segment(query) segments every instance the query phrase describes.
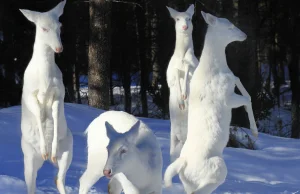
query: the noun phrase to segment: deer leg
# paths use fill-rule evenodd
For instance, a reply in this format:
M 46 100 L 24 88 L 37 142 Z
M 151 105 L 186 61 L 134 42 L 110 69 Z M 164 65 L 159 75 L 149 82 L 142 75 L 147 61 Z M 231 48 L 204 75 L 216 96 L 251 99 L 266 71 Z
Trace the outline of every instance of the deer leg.
M 256 138 L 258 135 L 258 131 L 255 120 L 253 112 L 252 106 L 250 102 L 249 104 L 245 105 L 245 109 L 248 115 L 249 120 L 250 124 L 250 128 L 252 132 L 252 133 Z M 236 82 L 235 82 L 237 87 L 240 91 L 242 95 L 249 98 L 251 102 L 251 97 L 242 84 L 239 78 L 236 78 Z
M 45 140 L 44 133 L 42 126 L 42 118 L 44 113 L 37 99 L 36 95 L 28 95 L 25 102 L 27 105 L 27 107 L 32 113 L 36 119 L 39 134 L 40 144 L 40 151 L 43 159 L 46 160 L 48 159 L 48 152 L 47 152 Z

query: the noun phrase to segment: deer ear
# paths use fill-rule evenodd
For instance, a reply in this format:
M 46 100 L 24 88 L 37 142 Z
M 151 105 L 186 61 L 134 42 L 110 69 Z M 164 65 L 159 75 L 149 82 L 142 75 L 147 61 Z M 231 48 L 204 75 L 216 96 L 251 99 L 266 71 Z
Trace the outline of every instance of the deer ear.
M 201 12 L 201 13 L 206 23 L 212 26 L 214 26 L 215 25 L 217 21 L 217 17 L 214 16 L 208 13 L 206 13 L 202 11 Z
M 187 13 L 192 17 L 194 13 L 194 8 L 195 8 L 193 4 L 192 3 L 186 11 L 186 13 Z
M 33 11 L 22 9 L 20 9 L 20 10 L 25 17 L 30 21 L 34 23 L 36 23 L 37 20 L 39 16 L 40 12 Z
M 55 15 L 58 19 L 63 13 L 66 2 L 66 0 L 64 0 L 61 2 L 55 7 L 51 10 L 50 9 L 49 13 Z
M 113 139 L 117 137 L 119 134 L 113 127 L 110 123 L 106 121 L 105 123 L 106 131 L 107 135 L 109 139 Z
M 172 18 L 175 18 L 178 12 L 172 8 L 171 8 L 167 6 L 166 6 L 169 11 L 170 14 Z
M 134 141 L 134 140 L 139 134 L 140 126 L 141 122 L 138 120 L 130 129 L 129 131 L 124 134 L 126 137 L 130 142 Z

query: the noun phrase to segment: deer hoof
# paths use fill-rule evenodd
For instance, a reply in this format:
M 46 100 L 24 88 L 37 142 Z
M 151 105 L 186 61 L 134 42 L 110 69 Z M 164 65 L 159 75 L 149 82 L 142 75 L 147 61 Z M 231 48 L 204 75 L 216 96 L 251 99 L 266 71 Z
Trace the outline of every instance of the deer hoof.
M 51 161 L 54 163 L 58 162 L 57 161 L 57 157 L 55 156 L 53 157 L 51 157 Z
M 45 162 L 48 158 L 48 154 L 46 153 L 47 154 L 42 154 L 42 157 Z

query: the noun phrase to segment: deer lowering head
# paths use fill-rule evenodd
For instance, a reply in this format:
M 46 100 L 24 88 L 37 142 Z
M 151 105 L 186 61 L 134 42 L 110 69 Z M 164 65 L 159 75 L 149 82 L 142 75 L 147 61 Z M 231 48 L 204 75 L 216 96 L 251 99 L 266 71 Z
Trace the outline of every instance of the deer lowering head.
M 57 53 L 61 53 L 63 50 L 63 48 L 60 36 L 61 28 L 62 24 L 59 21 L 59 17 L 63 14 L 63 10 L 66 2 L 66 0 L 64 0 L 51 10 L 46 12 L 40 12 L 21 9 L 20 10 L 29 21 L 33 22 L 36 26 L 36 42 L 40 42 L 39 43 L 50 47 L 53 51 Z
M 138 159 L 138 149 L 136 146 L 136 139 L 139 134 L 140 125 L 140 121 L 137 121 L 131 128 L 128 132 L 122 134 L 115 131 L 115 129 L 107 122 L 105 123 L 107 131 L 107 135 L 111 141 L 107 147 L 108 153 L 108 157 L 103 173 L 105 176 L 109 178 L 115 174 L 122 172 L 127 175 L 134 173 L 134 168 L 137 168 L 137 166 L 133 165 Z

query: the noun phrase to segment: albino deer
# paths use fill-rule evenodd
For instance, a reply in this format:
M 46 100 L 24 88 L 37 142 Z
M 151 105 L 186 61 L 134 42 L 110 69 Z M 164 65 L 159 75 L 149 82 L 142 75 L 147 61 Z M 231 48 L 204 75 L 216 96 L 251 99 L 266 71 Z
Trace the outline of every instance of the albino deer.
M 162 155 L 159 143 L 149 127 L 130 114 L 120 111 L 107 111 L 92 121 L 86 131 L 87 135 L 88 155 L 88 161 L 86 170 L 80 179 L 80 185 L 79 194 L 86 194 L 93 185 L 103 176 L 111 179 L 108 186 L 110 194 L 120 194 L 123 190 L 125 194 L 161 194 L 162 190 Z
M 191 20 L 194 13 L 194 5 L 191 5 L 186 12 L 179 12 L 169 7 L 167 7 L 170 13 L 171 17 L 175 20 L 176 42 L 174 53 L 169 63 L 167 71 L 167 80 L 170 91 L 169 105 L 171 126 L 170 143 L 170 153 L 171 161 L 175 160 L 179 155 L 183 145 L 186 139 L 187 133 L 188 107 L 189 84 L 194 71 L 198 64 L 198 61 L 194 54 L 193 42 L 192 37 L 193 26 Z
M 62 52 L 63 48 L 60 37 L 60 31 L 61 23 L 58 21 L 63 12 L 66 1 L 59 3 L 56 7 L 49 11 L 44 13 L 27 10 L 20 10 L 29 21 L 33 22 L 36 26 L 36 34 L 33 55 L 25 71 L 22 99 L 22 118 L 21 123 L 22 137 L 21 144 L 24 157 L 24 171 L 28 194 L 35 194 L 37 172 L 48 158 L 54 163 L 57 163 L 59 170 L 56 179 L 57 188 L 61 194 L 65 193 L 64 185 L 66 173 L 72 160 L 73 146 L 73 138 L 70 130 L 68 129 L 64 113 L 64 102 L 65 90 L 62 78 L 62 74 L 55 62 L 55 57 L 54 52 L 58 53 Z
M 222 156 L 223 151 L 229 139 L 229 127 L 231 119 L 231 110 L 241 106 L 245 106 L 250 120 L 250 127 L 254 136 L 258 135 L 257 129 L 253 114 L 250 97 L 238 78 L 237 79 L 227 65 L 225 53 L 225 49 L 228 44 L 234 41 L 244 41 L 247 36 L 230 22 L 224 18 L 218 18 L 210 14 L 202 12 L 203 17 L 208 26 L 205 42 L 199 65 L 195 71 L 190 85 L 191 89 L 189 101 L 190 102 L 187 139 L 183 147 L 179 158 L 167 168 L 164 179 L 166 186 L 172 185 L 172 177 L 179 173 L 180 178 L 187 194 L 210 194 L 220 185 L 224 182 L 227 175 L 227 168 Z M 243 96 L 233 93 L 236 85 L 243 95 Z

